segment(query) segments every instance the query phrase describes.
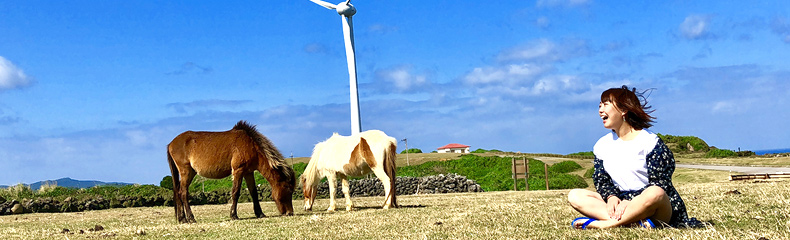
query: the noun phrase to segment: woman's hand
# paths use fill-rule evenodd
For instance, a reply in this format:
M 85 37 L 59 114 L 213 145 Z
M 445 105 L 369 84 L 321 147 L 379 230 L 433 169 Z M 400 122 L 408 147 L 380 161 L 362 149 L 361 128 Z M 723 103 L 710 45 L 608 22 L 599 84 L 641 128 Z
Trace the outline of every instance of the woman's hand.
M 614 219 L 619 221 L 621 218 L 627 207 L 630 202 L 629 200 L 624 200 L 626 201 L 621 201 L 617 206 L 614 213 L 613 218 Z
M 610 196 L 607 201 L 607 211 L 609 215 L 610 219 L 615 219 L 615 214 L 619 204 L 620 204 L 621 200 L 618 197 L 614 196 Z

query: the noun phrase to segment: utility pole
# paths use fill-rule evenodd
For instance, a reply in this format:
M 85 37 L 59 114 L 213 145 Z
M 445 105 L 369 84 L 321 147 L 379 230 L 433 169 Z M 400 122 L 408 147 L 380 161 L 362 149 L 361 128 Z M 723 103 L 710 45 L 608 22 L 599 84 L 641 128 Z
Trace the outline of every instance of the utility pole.
M 410 166 L 409 159 L 409 150 L 407 140 L 406 138 L 402 139 L 402 140 L 405 144 L 406 148 L 407 164 L 407 166 Z

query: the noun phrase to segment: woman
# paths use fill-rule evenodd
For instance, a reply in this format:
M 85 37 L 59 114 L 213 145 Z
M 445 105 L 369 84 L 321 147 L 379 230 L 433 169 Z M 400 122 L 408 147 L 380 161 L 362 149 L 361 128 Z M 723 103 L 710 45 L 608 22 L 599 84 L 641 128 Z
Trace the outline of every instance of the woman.
M 672 184 L 671 179 L 675 166 L 673 154 L 656 134 L 648 130 L 654 119 L 643 95 L 624 85 L 620 88 L 611 88 L 602 93 L 598 112 L 603 122 L 604 127 L 613 131 L 598 140 L 593 149 L 595 155 L 593 179 L 597 192 L 581 189 L 573 189 L 568 196 L 568 200 L 573 208 L 585 216 L 574 220 L 571 225 L 576 228 L 608 228 L 622 226 L 634 226 L 638 224 L 644 227 L 651 228 L 664 224 L 674 227 L 700 227 L 702 223 L 694 218 L 688 218 L 684 203 Z

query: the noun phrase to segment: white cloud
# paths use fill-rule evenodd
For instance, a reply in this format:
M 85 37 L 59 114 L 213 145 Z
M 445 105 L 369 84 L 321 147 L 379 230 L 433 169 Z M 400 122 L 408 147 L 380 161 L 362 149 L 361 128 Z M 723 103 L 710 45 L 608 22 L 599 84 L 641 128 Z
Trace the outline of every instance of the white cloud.
M 33 83 L 32 79 L 10 61 L 0 55 L 0 90 L 7 89 L 14 89 L 24 87 Z
M 505 50 L 499 53 L 496 59 L 500 62 L 555 62 L 562 61 L 577 57 L 590 55 L 590 50 L 586 40 L 574 38 L 570 38 L 568 39 L 564 39 L 557 43 L 547 39 L 539 39 L 517 46 Z
M 545 59 L 554 60 L 558 59 L 556 52 L 556 46 L 553 42 L 546 39 L 540 39 L 525 45 L 516 47 L 506 50 L 499 54 L 500 55 L 496 58 L 500 61 L 521 61 L 541 59 Z
M 421 86 L 427 83 L 426 76 L 422 75 L 413 75 L 409 72 L 407 67 L 400 67 L 398 68 L 380 72 L 379 73 L 383 75 L 384 78 L 392 82 L 397 89 L 402 90 L 408 90 L 415 86 Z
M 426 90 L 426 89 L 431 83 L 429 79 L 431 75 L 427 72 L 419 73 L 415 73 L 413 67 L 409 65 L 402 65 L 386 69 L 375 70 L 375 74 L 376 82 L 373 87 L 383 92 L 414 92 Z
M 464 82 L 471 85 L 492 84 L 519 85 L 517 83 L 530 79 L 532 79 L 552 69 L 548 66 L 528 63 L 522 64 L 509 64 L 504 66 L 486 67 L 479 67 L 475 68 L 463 78 Z
M 691 15 L 686 17 L 684 21 L 680 24 L 679 29 L 683 36 L 688 39 L 699 39 L 705 37 L 709 28 L 710 17 L 702 15 Z
M 551 21 L 546 17 L 544 16 L 540 16 L 542 17 L 537 18 L 535 22 L 536 26 L 537 26 L 542 29 L 546 29 L 547 28 L 551 25 Z
M 229 108 L 237 108 L 244 105 L 253 102 L 250 100 L 229 100 L 211 99 L 206 100 L 200 100 L 189 102 L 170 103 L 165 106 L 173 109 L 179 113 L 186 113 L 192 110 L 218 109 Z
M 382 24 L 372 24 L 367 30 L 373 33 L 377 33 L 384 34 L 398 31 L 399 28 L 396 26 L 390 26 Z

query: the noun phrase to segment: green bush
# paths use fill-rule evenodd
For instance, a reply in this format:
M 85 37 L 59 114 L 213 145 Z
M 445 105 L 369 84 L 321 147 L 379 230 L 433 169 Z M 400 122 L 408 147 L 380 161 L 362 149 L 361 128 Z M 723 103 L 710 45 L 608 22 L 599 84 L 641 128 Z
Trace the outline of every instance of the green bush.
M 745 157 L 752 156 L 756 155 L 755 152 L 751 151 L 739 151 L 735 153 L 737 154 L 737 156 L 741 157 Z
M 550 189 L 565 189 L 582 188 L 586 188 L 587 184 L 581 176 L 570 174 L 552 174 L 549 178 L 549 185 Z
M 573 161 L 564 161 L 551 165 L 548 170 L 553 173 L 569 173 L 582 168 L 579 164 Z
M 707 158 L 720 158 L 735 157 L 739 155 L 735 152 L 731 150 L 723 149 L 712 149 L 706 153 L 704 157 Z
M 584 173 L 583 177 L 586 178 L 592 178 L 595 169 L 594 168 L 590 168 Z
M 409 148 L 411 149 L 404 150 L 399 154 L 414 153 L 423 153 L 420 149 L 414 148 Z
M 486 191 L 497 191 L 512 190 L 513 186 L 511 158 L 506 158 L 493 156 L 489 157 L 484 157 L 471 154 L 462 155 L 460 159 L 447 161 L 433 161 L 414 166 L 399 167 L 397 171 L 398 176 L 406 176 L 417 177 L 434 175 L 439 174 L 454 173 L 465 176 L 469 179 L 475 180 Z M 534 159 L 529 159 L 529 174 L 530 190 L 536 190 L 545 189 L 544 168 L 544 163 Z M 569 188 L 586 188 L 588 185 L 585 181 L 567 180 L 573 177 L 555 177 L 562 175 L 570 175 L 565 173 L 550 171 L 550 186 L 552 186 L 552 181 L 561 181 L 570 182 L 570 184 L 563 183 L 556 186 L 565 186 L 574 185 Z M 524 180 L 516 181 L 520 189 L 524 189 Z
M 475 150 L 470 153 L 479 153 L 496 152 L 503 152 L 500 150 L 495 149 L 487 150 L 478 148 L 478 149 Z
M 693 148 L 694 152 L 706 152 L 710 150 L 709 145 L 703 140 L 697 137 L 693 136 L 677 136 L 669 135 L 657 134 L 670 148 L 670 150 L 676 153 L 680 153 L 693 152 L 687 147 L 690 146 Z
M 568 154 L 568 156 L 575 156 L 590 157 L 594 157 L 594 153 L 592 151 L 588 151 L 586 152 L 580 152 Z
M 166 176 L 160 181 L 160 187 L 165 188 L 171 190 L 173 189 L 173 185 L 172 176 L 168 176 L 170 175 Z

